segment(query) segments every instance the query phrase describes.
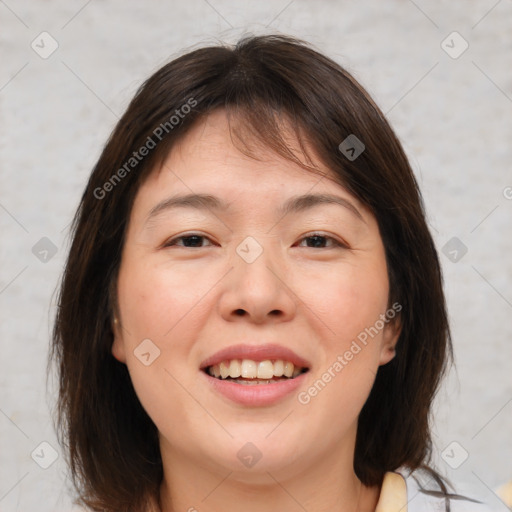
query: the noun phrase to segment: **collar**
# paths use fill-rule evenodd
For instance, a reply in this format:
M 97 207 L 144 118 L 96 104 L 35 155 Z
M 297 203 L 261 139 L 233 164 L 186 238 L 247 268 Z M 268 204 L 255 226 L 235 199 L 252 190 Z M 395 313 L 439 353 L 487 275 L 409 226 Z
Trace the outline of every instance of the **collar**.
M 407 512 L 407 492 L 405 480 L 403 476 L 396 472 L 386 472 L 383 481 L 379 498 L 375 512 Z

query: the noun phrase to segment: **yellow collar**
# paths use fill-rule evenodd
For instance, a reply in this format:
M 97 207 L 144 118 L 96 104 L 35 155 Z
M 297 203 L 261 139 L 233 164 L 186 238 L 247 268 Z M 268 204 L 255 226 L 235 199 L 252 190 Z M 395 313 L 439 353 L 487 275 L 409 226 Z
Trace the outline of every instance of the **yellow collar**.
M 385 472 L 378 503 L 375 512 L 407 512 L 407 492 L 405 480 L 400 474 L 393 472 Z

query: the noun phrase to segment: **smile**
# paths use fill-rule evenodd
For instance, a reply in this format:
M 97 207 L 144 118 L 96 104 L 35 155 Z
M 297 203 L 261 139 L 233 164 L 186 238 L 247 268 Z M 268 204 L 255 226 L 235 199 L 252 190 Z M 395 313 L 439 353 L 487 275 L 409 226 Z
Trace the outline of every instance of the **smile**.
M 224 361 L 208 367 L 204 370 L 211 376 L 222 380 L 229 380 L 238 384 L 247 385 L 252 385 L 271 384 L 282 381 L 292 379 L 307 371 L 307 368 L 295 366 L 292 362 L 281 360 L 272 361 L 270 360 L 256 361 L 248 359 L 233 359 Z
M 309 369 L 304 367 L 295 367 L 293 363 L 281 360 L 272 361 L 272 360 L 257 361 L 245 359 L 241 360 L 234 359 L 225 361 L 205 368 L 199 372 L 206 379 L 206 383 L 214 393 L 219 395 L 231 402 L 247 407 L 260 407 L 271 406 L 296 393 L 304 384 Z

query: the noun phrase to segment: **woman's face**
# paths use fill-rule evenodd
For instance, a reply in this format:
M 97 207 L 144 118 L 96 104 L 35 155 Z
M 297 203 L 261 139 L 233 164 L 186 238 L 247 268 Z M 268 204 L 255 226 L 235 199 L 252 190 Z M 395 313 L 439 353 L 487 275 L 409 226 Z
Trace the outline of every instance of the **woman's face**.
M 118 280 L 119 315 L 112 352 L 117 359 L 127 364 L 138 398 L 160 432 L 162 455 L 170 460 L 200 464 L 204 468 L 232 470 L 241 476 L 269 471 L 297 474 L 327 457 L 353 456 L 357 419 L 371 389 L 378 367 L 393 359 L 398 324 L 387 320 L 397 312 L 388 308 L 388 281 L 384 249 L 375 218 L 363 205 L 333 180 L 313 174 L 261 148 L 258 161 L 243 155 L 232 144 L 225 114 L 220 110 L 195 126 L 171 152 L 160 172 L 154 171 L 140 188 L 132 209 Z M 194 194 L 209 195 L 210 201 L 190 200 L 173 206 L 169 199 Z M 212 373 L 232 371 L 233 378 L 221 379 L 208 375 L 203 367 L 226 361 L 225 365 L 209 368 Z M 304 368 L 308 370 L 293 379 L 275 375 Z M 336 201 L 322 202 L 321 195 L 335 197 Z

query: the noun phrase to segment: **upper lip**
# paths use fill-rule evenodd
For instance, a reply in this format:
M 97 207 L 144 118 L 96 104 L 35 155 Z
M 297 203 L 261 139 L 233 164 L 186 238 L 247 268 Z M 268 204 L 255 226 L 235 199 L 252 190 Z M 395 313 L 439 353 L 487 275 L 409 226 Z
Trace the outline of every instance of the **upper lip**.
M 290 349 L 276 344 L 262 344 L 258 345 L 240 344 L 225 348 L 215 353 L 200 363 L 200 369 L 203 370 L 211 366 L 218 364 L 223 361 L 238 359 L 242 360 L 247 359 L 255 361 L 274 360 L 280 360 L 292 362 L 297 367 L 306 368 L 310 369 L 310 363 L 306 360 L 298 355 Z

